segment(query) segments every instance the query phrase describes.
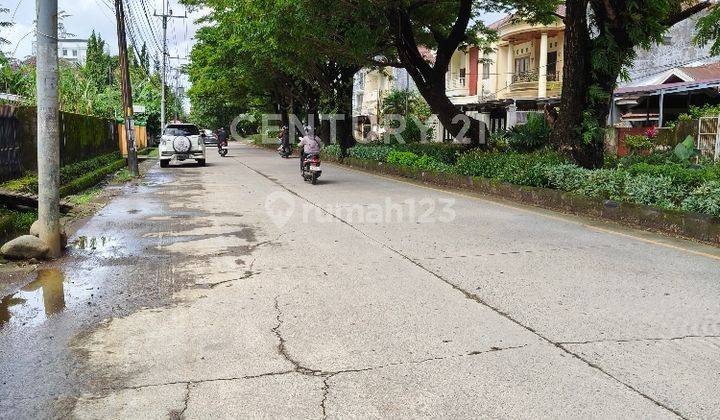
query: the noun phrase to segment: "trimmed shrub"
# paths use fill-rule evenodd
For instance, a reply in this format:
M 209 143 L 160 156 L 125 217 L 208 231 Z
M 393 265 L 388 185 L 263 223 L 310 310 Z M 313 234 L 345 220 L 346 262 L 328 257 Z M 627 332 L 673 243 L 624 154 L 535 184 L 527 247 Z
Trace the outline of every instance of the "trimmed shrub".
M 720 181 L 708 181 L 692 191 L 686 199 L 681 203 L 681 208 L 686 211 L 708 214 L 720 218 Z
M 454 165 L 457 159 L 458 155 L 467 149 L 467 147 L 459 144 L 437 143 L 414 143 L 408 144 L 398 145 L 394 147 L 396 150 L 413 152 L 418 155 L 426 155 L 431 157 L 438 161 L 448 165 Z
M 582 168 L 572 164 L 565 164 L 545 168 L 545 173 L 548 179 L 550 187 L 560 190 L 593 197 L 616 200 L 622 200 L 627 174 L 622 171 L 604 169 L 598 170 L 590 170 Z
M 61 186 L 71 183 L 95 171 L 106 167 L 118 161 L 125 161 L 120 152 L 115 152 L 99 156 L 83 161 L 60 167 L 60 182 Z M 33 174 L 29 174 L 21 178 L 3 183 L 2 187 L 12 191 L 36 194 L 38 189 L 37 179 L 37 175 Z
M 515 127 L 510 131 L 509 146 L 514 150 L 520 152 L 530 152 L 538 150 L 549 144 L 550 129 L 545 119 L 543 114 L 537 113 L 530 113 L 526 123 Z
M 99 183 L 110 174 L 119 170 L 125 166 L 125 160 L 122 159 L 110 164 L 78 177 L 60 187 L 60 196 L 63 197 L 80 192 Z
M 613 170 L 602 169 L 598 170 L 585 170 L 584 177 L 585 182 L 577 193 L 587 196 L 618 201 L 622 201 L 628 176 L 627 172 Z
M 668 209 L 674 209 L 678 207 L 688 193 L 687 191 L 673 183 L 672 179 L 666 176 L 637 175 L 639 176 L 628 177 L 625 186 L 624 194 L 625 200 L 646 205 L 652 205 Z
M 339 158 L 341 150 L 339 145 L 337 144 L 331 144 L 322 148 L 322 153 L 328 156 Z
M 545 187 L 549 185 L 548 178 L 544 171 L 549 167 L 567 163 L 566 159 L 557 154 L 548 152 L 542 153 L 519 154 L 514 152 L 503 153 L 485 152 L 478 150 L 474 150 L 459 156 L 455 170 L 460 174 L 487 178 L 521 185 Z
M 421 157 L 411 152 L 398 151 L 394 150 L 388 153 L 385 161 L 389 164 L 401 165 L 402 166 L 414 167 L 416 162 Z
M 349 156 L 359 159 L 371 160 L 381 162 L 385 162 L 389 153 L 394 150 L 392 146 L 373 144 L 359 144 L 348 150 Z
M 689 190 L 700 186 L 703 182 L 716 179 L 716 173 L 710 168 L 689 168 L 681 164 L 668 163 L 660 165 L 653 165 L 642 162 L 630 166 L 627 170 L 632 176 L 643 175 L 648 175 L 658 177 L 662 176 L 670 178 L 675 185 L 685 187 Z

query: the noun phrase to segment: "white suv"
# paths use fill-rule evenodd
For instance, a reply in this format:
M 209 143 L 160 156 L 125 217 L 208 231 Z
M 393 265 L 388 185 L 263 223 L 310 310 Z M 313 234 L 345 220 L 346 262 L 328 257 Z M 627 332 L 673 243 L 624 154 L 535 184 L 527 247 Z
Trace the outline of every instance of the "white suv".
M 199 166 L 204 166 L 206 161 L 206 149 L 200 132 L 197 126 L 191 124 L 175 123 L 166 125 L 159 146 L 159 150 L 160 166 L 164 168 L 169 166 L 171 160 L 184 161 L 190 159 L 195 159 Z

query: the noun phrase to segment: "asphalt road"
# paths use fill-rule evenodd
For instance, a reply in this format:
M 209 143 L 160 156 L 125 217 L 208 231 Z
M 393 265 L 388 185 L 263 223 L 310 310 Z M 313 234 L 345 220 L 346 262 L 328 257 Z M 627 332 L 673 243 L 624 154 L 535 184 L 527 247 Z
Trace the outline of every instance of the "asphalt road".
M 662 418 L 717 418 L 720 412 L 720 249 L 551 212 L 411 184 L 327 164 L 317 186 L 301 181 L 297 159 L 283 160 L 270 151 L 233 144 L 230 155 L 222 160 L 211 150 L 207 167 L 154 167 L 141 184 L 130 186 L 77 233 L 70 255 L 36 273 L 28 286 L 4 297 L 0 312 L 0 418 L 70 417 L 75 418 L 341 417 Z

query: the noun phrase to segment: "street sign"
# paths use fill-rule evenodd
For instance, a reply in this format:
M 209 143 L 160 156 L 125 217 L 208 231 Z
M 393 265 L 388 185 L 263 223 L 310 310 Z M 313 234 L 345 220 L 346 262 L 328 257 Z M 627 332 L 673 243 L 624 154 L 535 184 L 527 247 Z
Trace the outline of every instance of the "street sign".
M 133 104 L 133 113 L 145 113 L 146 110 L 144 105 L 137 105 Z

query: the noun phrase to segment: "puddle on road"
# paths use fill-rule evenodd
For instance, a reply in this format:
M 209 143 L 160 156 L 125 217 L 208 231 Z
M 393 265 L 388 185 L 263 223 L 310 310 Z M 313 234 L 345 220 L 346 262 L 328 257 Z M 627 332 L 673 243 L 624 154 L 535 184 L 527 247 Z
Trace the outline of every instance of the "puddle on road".
M 35 280 L 15 293 L 4 297 L 0 301 L 0 330 L 8 324 L 15 323 L 25 325 L 29 323 L 39 323 L 64 310 L 66 305 L 65 298 L 65 280 L 61 271 L 56 269 L 40 269 Z
M 91 250 L 105 249 L 110 245 L 112 241 L 108 238 L 104 236 L 98 237 L 79 236 L 72 244 L 74 248 L 81 250 Z

